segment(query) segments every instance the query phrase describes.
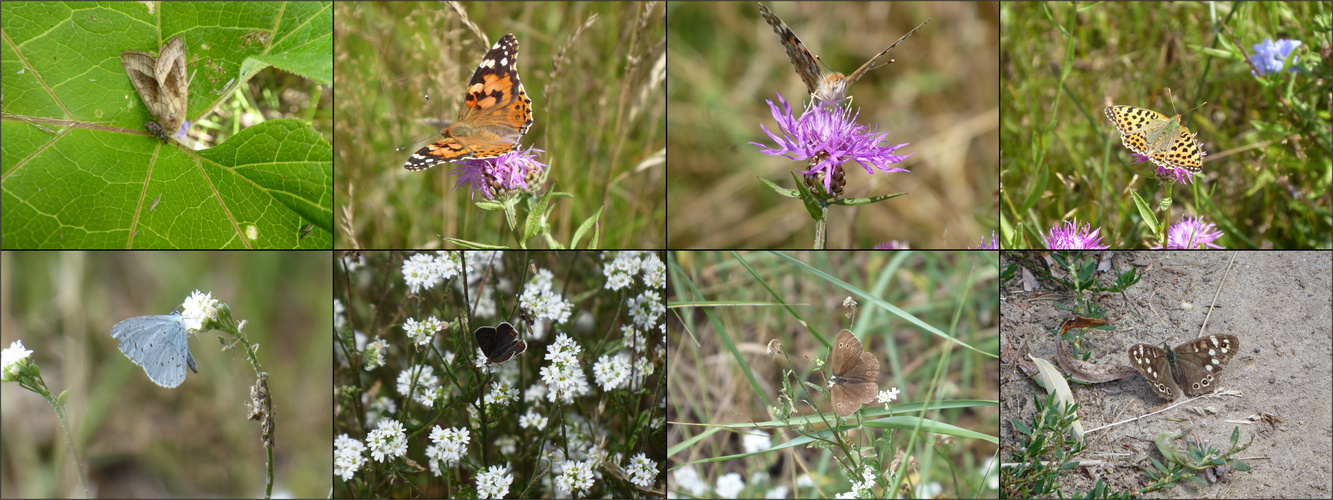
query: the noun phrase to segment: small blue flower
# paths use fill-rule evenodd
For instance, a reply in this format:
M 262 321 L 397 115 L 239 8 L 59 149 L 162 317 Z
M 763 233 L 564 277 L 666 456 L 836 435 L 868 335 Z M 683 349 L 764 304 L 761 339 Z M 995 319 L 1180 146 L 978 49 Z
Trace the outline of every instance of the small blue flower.
M 770 131 L 761 123 L 761 128 L 777 144 L 777 148 L 768 148 L 762 143 L 750 143 L 766 154 L 784 156 L 790 159 L 805 162 L 815 157 L 819 160 L 808 162 L 806 170 L 797 169 L 800 173 L 809 175 L 819 173 L 816 177 L 823 181 L 825 192 L 834 193 L 832 184 L 837 169 L 844 163 L 856 161 L 872 175 L 876 169 L 882 172 L 908 172 L 907 169 L 886 166 L 898 163 L 914 154 L 896 155 L 891 153 L 908 144 L 890 145 L 881 145 L 888 133 L 879 134 L 875 129 L 855 123 L 857 116 L 847 117 L 842 108 L 817 106 L 805 110 L 800 118 L 794 117 L 790 106 L 779 93 L 777 98 L 783 109 L 766 100 L 784 135 L 780 136 Z
M 1253 53 L 1250 58 L 1253 66 L 1265 74 L 1281 72 L 1285 61 L 1292 51 L 1303 44 L 1298 40 L 1279 39 L 1275 44 L 1269 37 L 1263 42 L 1252 46 Z M 1294 56 L 1291 60 L 1293 67 L 1287 71 L 1293 71 L 1298 58 Z M 1256 73 L 1252 70 L 1253 76 L 1261 76 Z

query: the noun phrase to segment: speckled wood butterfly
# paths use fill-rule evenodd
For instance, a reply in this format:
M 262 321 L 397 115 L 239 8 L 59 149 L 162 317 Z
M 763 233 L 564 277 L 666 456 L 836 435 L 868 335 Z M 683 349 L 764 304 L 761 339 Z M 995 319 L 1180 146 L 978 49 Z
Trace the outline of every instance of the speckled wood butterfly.
M 1139 371 L 1159 395 L 1173 401 L 1182 392 L 1191 397 L 1213 392 L 1216 376 L 1238 351 L 1239 345 L 1238 338 L 1232 335 L 1209 335 L 1185 343 L 1172 349 L 1144 344 L 1136 344 L 1129 349 L 1130 365 Z

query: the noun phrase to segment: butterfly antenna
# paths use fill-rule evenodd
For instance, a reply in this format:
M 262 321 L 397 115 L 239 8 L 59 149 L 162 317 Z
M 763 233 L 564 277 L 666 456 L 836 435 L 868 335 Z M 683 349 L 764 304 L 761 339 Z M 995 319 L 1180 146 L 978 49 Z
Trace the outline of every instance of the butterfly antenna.
M 396 151 L 402 151 L 407 149 L 411 149 L 416 147 L 424 142 L 434 138 L 438 133 L 429 135 L 413 142 L 408 145 L 399 147 L 394 150 Z M 428 94 L 423 94 L 423 96 L 428 103 L 432 101 L 431 100 Z M 437 116 L 443 116 L 443 113 L 437 113 Z
M 882 51 L 880 53 L 881 55 L 886 53 L 907 38 L 926 25 L 929 21 L 929 18 L 915 28 L 903 35 L 893 43 Z M 887 65 L 896 61 L 893 59 L 889 59 L 888 61 L 867 70 L 867 72 Z

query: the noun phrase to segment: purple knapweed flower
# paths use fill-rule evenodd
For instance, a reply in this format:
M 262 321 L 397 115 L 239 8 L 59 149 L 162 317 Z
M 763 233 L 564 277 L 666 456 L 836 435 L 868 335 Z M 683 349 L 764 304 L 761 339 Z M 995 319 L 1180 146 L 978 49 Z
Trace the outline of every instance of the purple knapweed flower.
M 1264 75 L 1282 71 L 1285 61 L 1292 51 L 1303 43 L 1298 40 L 1279 39 L 1276 43 L 1270 38 L 1266 38 L 1264 42 L 1252 45 L 1251 63 Z M 1292 57 L 1291 62 L 1293 66 L 1287 70 L 1293 72 L 1298 57 Z M 1251 75 L 1261 76 L 1253 70 Z
M 781 109 L 771 101 L 766 100 L 774 117 L 781 128 L 782 136 L 772 133 L 761 123 L 761 129 L 778 144 L 776 148 L 767 148 L 764 144 L 751 142 L 764 154 L 781 155 L 796 161 L 807 162 L 807 170 L 796 169 L 803 174 L 821 174 L 817 177 L 823 181 L 825 191 L 833 193 L 832 184 L 837 168 L 845 162 L 856 161 L 869 173 L 875 173 L 875 168 L 884 173 L 909 171 L 887 165 L 898 163 L 914 154 L 896 155 L 891 153 L 908 144 L 890 145 L 881 145 L 888 133 L 879 134 L 876 129 L 856 124 L 856 116 L 847 117 L 842 108 L 818 106 L 806 109 L 798 119 L 792 115 L 791 107 L 779 93 L 778 99 Z M 808 161 L 816 157 L 819 161 Z
M 980 243 L 977 247 L 970 249 L 992 249 L 999 250 L 999 245 L 998 236 L 993 230 L 989 244 L 984 236 L 983 237 Z
M 1182 220 L 1168 227 L 1166 249 L 1203 249 L 1210 248 L 1219 249 L 1224 248 L 1213 243 L 1223 235 L 1214 224 L 1203 222 L 1202 218 L 1185 216 Z M 1161 249 L 1160 245 L 1152 248 Z
M 1049 235 L 1043 238 L 1048 249 L 1095 250 L 1109 248 L 1109 245 L 1103 245 L 1099 236 L 1100 228 L 1092 230 L 1090 225 L 1086 224 L 1080 228 L 1076 219 L 1071 222 L 1066 220 L 1061 224 L 1053 227 Z
M 1201 172 L 1193 172 L 1181 167 L 1172 167 L 1153 162 L 1155 167 L 1155 173 L 1157 178 L 1164 182 L 1173 181 L 1185 184 L 1193 184 L 1193 175 L 1201 175 Z M 1152 160 L 1150 156 L 1137 153 L 1131 153 L 1134 163 L 1151 162 Z M 1195 140 L 1195 146 L 1199 151 L 1200 159 L 1208 154 L 1203 147 L 1203 143 Z M 1191 139 L 1197 136 L 1197 132 L 1191 135 Z
M 449 173 L 458 176 L 454 189 L 470 183 L 474 196 L 478 190 L 488 199 L 504 198 L 520 191 L 528 192 L 533 189 L 532 184 L 542 177 L 547 165 L 535 160 L 535 151 L 545 152 L 537 149 L 519 149 L 495 158 L 455 161 L 456 168 Z

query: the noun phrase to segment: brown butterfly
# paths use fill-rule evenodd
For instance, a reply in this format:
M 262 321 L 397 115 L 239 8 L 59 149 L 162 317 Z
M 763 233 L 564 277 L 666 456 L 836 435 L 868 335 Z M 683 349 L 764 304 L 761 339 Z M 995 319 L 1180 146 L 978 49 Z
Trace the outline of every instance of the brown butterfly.
M 164 45 L 156 59 L 142 51 L 126 51 L 121 53 L 122 64 L 133 85 L 157 122 L 145 122 L 145 128 L 152 134 L 165 142 L 169 136 L 177 132 L 185 120 L 188 106 L 188 82 L 186 72 L 187 56 L 184 43 L 178 35 Z
M 878 389 L 879 362 L 873 354 L 865 352 L 862 344 L 850 330 L 842 329 L 836 339 L 831 356 L 832 379 L 831 396 L 836 414 L 845 418 L 859 409 L 862 405 L 876 401 Z

